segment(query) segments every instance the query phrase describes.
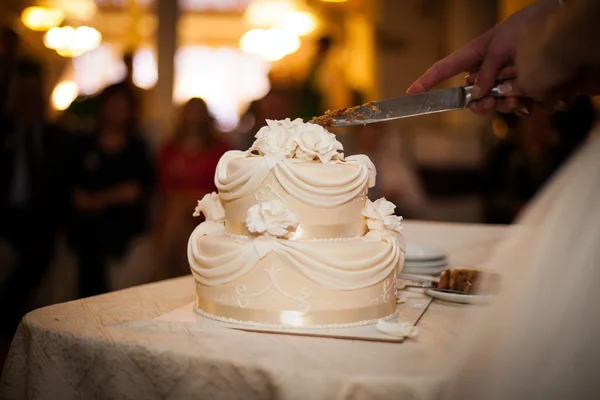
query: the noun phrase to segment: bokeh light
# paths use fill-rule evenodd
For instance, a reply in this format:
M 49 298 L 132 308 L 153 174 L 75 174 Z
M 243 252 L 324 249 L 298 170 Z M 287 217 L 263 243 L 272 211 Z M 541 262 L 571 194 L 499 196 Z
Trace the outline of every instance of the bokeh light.
M 299 36 L 307 35 L 311 33 L 316 29 L 318 24 L 315 16 L 311 13 L 307 11 L 291 11 L 284 15 L 279 26 L 281 29 L 285 29 Z
M 46 7 L 28 7 L 21 13 L 21 20 L 26 27 L 35 31 L 46 31 L 60 25 L 64 19 L 65 15 L 64 11 L 62 9 Z
M 86 26 L 82 26 L 75 28 L 68 26 L 62 27 L 55 27 L 46 32 L 44 39 L 45 46 L 56 51 L 60 55 L 64 57 L 76 57 L 81 55 L 86 52 L 94 49 L 100 45 L 102 38 L 100 32 L 93 28 Z
M 137 87 L 148 90 L 154 87 L 158 80 L 157 60 L 154 53 L 150 47 L 140 49 L 135 52 L 133 60 L 133 82 Z
M 175 79 L 174 98 L 175 102 L 180 104 L 194 97 L 200 97 L 206 101 L 209 109 L 216 119 L 220 129 L 230 131 L 236 127 L 241 113 L 246 109 L 249 103 L 264 96 L 270 88 L 268 76 L 270 64 L 260 57 L 245 53 L 233 48 L 211 48 L 203 46 L 189 46 L 180 48 L 176 54 L 175 65 Z
M 52 105 L 54 109 L 61 111 L 66 110 L 77 97 L 79 92 L 79 88 L 75 82 L 71 81 L 63 81 L 56 85 L 52 93 L 51 98 Z
M 259 29 L 254 29 L 247 32 L 240 40 L 240 48 L 245 52 L 263 57 L 269 61 L 276 61 L 281 59 L 287 55 L 294 53 L 300 48 L 300 41 L 298 37 L 292 33 L 288 31 L 276 28 L 272 28 L 267 30 Z

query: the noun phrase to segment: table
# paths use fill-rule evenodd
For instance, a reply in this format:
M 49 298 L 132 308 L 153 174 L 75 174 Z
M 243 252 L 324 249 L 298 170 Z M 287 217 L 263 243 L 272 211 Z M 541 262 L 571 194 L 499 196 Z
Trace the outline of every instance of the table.
M 421 399 L 434 398 L 441 392 L 453 345 L 461 331 L 461 320 L 468 312 L 470 306 L 434 301 L 419 323 L 420 335 L 417 340 L 396 344 L 253 333 L 224 329 L 203 329 L 189 323 L 152 320 L 194 300 L 193 277 L 187 276 L 42 308 L 25 316 L 14 337 L 0 384 L 0 398 L 77 399 L 81 398 L 158 399 L 212 398 L 221 399 Z M 451 266 L 480 266 L 490 255 L 494 247 L 505 234 L 507 227 L 496 226 L 405 221 L 404 233 L 409 242 L 440 245 L 447 250 Z

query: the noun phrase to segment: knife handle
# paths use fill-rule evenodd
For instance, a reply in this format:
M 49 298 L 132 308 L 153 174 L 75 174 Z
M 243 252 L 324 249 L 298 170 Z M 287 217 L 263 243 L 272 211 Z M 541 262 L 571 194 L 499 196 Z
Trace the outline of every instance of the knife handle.
M 492 88 L 488 94 L 484 97 L 504 98 L 505 96 L 504 94 L 500 93 L 499 86 L 505 81 L 498 81 Z M 465 99 L 465 103 L 467 106 L 474 102 L 475 101 L 472 97 L 472 92 L 473 86 L 466 86 L 465 88 L 464 86 Z

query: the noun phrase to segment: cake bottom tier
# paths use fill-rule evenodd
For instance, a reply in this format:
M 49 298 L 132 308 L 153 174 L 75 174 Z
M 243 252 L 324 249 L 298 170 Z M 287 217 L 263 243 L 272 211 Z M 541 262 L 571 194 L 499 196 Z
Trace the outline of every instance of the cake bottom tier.
M 214 234 L 191 237 L 188 252 L 193 272 L 196 278 L 196 310 L 201 314 L 227 322 L 260 325 L 305 327 L 346 326 L 374 323 L 383 318 L 393 316 L 396 308 L 396 275 L 404 260 L 404 255 L 396 241 L 367 242 L 359 238 L 298 242 L 279 241 L 270 251 L 260 250 L 252 239 L 224 234 Z M 335 265 L 328 269 L 313 260 L 336 260 Z M 340 284 L 346 277 L 354 283 L 345 286 Z M 375 283 L 365 285 L 360 282 L 372 282 L 376 278 Z

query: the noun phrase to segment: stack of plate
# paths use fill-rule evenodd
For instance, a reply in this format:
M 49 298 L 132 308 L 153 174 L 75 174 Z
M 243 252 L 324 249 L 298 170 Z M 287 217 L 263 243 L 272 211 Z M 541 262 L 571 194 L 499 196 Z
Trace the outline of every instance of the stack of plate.
M 447 268 L 447 260 L 445 251 L 441 247 L 416 244 L 407 244 L 405 263 L 402 273 L 410 274 L 433 275 L 438 275 Z

